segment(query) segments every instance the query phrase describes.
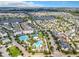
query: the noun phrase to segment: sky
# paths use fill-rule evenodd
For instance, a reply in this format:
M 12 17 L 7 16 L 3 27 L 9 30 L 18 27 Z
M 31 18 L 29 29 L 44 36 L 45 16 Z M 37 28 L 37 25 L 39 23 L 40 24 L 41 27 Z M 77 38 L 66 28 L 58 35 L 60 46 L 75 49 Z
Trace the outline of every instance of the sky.
M 79 1 L 0 1 L 0 7 L 79 7 Z
M 49 1 L 45 2 L 35 2 L 35 4 L 37 4 L 48 7 L 79 7 L 79 1 L 56 1 L 50 2 L 52 1 L 48 2 Z

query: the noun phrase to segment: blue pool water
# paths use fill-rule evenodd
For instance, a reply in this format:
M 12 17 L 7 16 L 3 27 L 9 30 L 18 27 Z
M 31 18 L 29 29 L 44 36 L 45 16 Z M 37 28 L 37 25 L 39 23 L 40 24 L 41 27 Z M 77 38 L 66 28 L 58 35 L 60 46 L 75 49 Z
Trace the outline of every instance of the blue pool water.
M 27 35 L 23 35 L 19 37 L 20 40 L 23 41 L 21 40 L 25 41 L 29 39 L 29 37 Z
M 39 46 L 43 44 L 44 43 L 40 40 L 33 44 L 33 46 L 35 46 L 36 48 L 41 47 Z

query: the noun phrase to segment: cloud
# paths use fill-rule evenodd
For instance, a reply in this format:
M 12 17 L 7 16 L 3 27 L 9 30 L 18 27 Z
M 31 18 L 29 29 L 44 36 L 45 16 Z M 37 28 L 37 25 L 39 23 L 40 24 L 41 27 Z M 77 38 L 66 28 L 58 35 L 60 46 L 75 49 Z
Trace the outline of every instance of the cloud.
M 30 2 L 20 1 L 0 1 L 0 7 L 42 7 L 42 5 L 36 4 L 34 2 Z

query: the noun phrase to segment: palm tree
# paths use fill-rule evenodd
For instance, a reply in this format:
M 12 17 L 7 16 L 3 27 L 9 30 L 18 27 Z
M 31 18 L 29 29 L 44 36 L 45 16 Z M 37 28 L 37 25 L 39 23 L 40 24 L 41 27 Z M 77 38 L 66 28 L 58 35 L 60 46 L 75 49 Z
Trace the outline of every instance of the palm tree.
M 36 54 L 35 53 L 35 51 L 32 51 L 32 55 Z
M 49 54 L 49 51 L 44 50 L 44 54 L 47 55 Z
M 27 49 L 30 54 L 32 51 L 32 47 L 30 45 Z
M 0 57 L 2 57 L 2 53 L 0 51 Z
M 50 50 L 53 51 L 53 46 L 50 46 Z

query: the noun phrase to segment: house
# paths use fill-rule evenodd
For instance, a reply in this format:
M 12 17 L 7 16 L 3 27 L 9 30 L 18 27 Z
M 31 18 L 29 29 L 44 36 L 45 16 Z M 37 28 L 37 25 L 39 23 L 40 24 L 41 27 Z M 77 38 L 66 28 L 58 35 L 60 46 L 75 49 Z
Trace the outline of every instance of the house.
M 61 49 L 66 51 L 69 50 L 70 47 L 69 44 L 66 42 L 67 41 L 62 38 L 60 39 L 59 40 L 61 47 Z
M 22 24 L 21 22 L 21 27 L 24 34 L 30 33 L 34 33 L 32 32 L 34 31 L 32 27 L 27 24 L 29 23 L 24 22 Z
M 15 33 L 14 31 L 14 36 L 19 35 L 23 34 L 22 33 L 22 31 L 16 31 Z
M 22 30 L 18 22 L 14 23 L 12 23 L 13 28 L 14 36 L 22 34 Z
M 7 36 L 7 33 L 4 31 L 0 30 L 0 36 L 2 37 Z
M 23 30 L 23 34 L 24 34 L 31 33 L 29 34 L 33 33 L 33 30 Z
M 2 38 L 3 45 L 4 44 L 10 42 L 10 39 L 8 38 Z

